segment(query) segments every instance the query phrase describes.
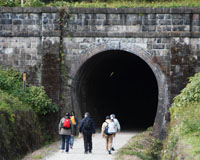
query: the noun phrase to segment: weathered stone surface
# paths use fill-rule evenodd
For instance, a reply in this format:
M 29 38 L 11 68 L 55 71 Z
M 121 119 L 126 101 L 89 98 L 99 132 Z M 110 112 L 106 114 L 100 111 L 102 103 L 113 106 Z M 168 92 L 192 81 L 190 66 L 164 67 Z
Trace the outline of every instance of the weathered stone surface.
M 82 65 L 93 56 L 101 52 L 108 50 L 121 50 L 129 52 L 138 56 L 144 60 L 152 69 L 158 81 L 159 92 L 158 103 L 158 109 L 154 125 L 154 134 L 161 138 L 165 136 L 166 126 L 169 120 L 168 109 L 173 99 L 187 83 L 187 78 L 195 73 L 200 71 L 200 47 L 199 43 L 200 39 L 200 9 L 196 8 L 114 8 L 69 8 L 61 11 L 60 9 L 52 7 L 32 8 L 10 8 L 0 7 L 0 65 L 6 68 L 13 67 L 22 72 L 26 71 L 28 75 L 28 80 L 30 84 L 39 85 L 43 85 L 52 99 L 59 105 L 64 100 L 66 105 L 62 112 L 66 109 L 70 110 L 74 109 L 77 113 L 81 113 L 80 108 L 76 108 L 76 102 L 72 102 L 73 91 L 72 86 L 75 76 Z M 67 72 L 65 76 L 69 78 L 61 84 L 64 76 L 61 70 L 64 66 Z M 64 64 L 61 64 L 61 54 L 65 55 Z M 66 98 L 61 99 L 62 96 Z

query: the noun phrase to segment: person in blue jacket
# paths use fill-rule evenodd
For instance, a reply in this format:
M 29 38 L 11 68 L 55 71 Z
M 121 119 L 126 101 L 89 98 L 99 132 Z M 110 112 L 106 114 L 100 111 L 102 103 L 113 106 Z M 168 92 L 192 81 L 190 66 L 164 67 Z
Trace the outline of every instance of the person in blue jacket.
M 80 134 L 84 135 L 83 136 L 84 144 L 85 153 L 84 151 L 85 154 L 92 153 L 92 134 L 95 134 L 96 132 L 95 125 L 93 119 L 91 118 L 89 113 L 87 111 L 84 115 L 84 118 L 81 120 L 79 130 Z

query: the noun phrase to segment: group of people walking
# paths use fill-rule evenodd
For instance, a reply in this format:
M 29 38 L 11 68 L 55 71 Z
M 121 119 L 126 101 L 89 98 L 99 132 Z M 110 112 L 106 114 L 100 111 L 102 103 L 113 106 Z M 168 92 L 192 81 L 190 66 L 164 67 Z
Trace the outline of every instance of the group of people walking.
M 76 134 L 77 131 L 78 121 L 76 117 L 74 112 L 70 112 L 72 113 L 66 113 L 64 117 L 60 119 L 59 128 L 59 133 L 61 136 L 62 140 L 61 147 L 61 151 L 64 152 L 68 153 L 69 152 L 69 148 L 73 149 L 74 140 L 74 136 L 78 135 Z M 111 116 L 106 116 L 105 122 L 103 122 L 101 129 L 101 133 L 102 137 L 106 139 L 106 149 L 109 155 L 113 151 L 115 151 L 114 145 L 116 134 L 120 132 L 120 124 L 118 120 L 116 118 L 114 114 L 109 115 Z M 89 112 L 84 113 L 84 117 L 81 121 L 78 129 L 79 131 L 79 135 L 83 135 L 84 145 L 84 152 L 85 154 L 92 153 L 92 147 L 93 149 L 92 142 L 92 135 L 96 133 L 95 124 L 93 120 L 90 116 Z

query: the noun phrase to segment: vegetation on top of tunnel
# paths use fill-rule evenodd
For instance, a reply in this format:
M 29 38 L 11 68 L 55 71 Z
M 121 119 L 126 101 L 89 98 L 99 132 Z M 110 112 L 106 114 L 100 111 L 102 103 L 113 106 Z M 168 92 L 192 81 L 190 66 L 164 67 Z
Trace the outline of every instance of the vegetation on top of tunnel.
M 128 8 L 147 7 L 159 8 L 164 7 L 172 8 L 179 7 L 200 7 L 200 5 L 199 0 L 189 0 L 191 1 L 185 0 L 137 0 L 24 0 L 24 7 L 41 7 L 45 6 L 64 7 L 72 7 L 77 8 L 75 7 L 92 8 Z M 18 7 L 22 4 L 20 0 L 1 0 L 0 5 L 0 6 L 13 7 Z
M 200 159 L 200 151 L 199 153 L 200 147 L 200 102 L 200 73 L 198 73 L 193 76 L 189 78 L 189 82 L 186 87 L 182 90 L 180 94 L 174 98 L 174 101 L 170 110 L 171 116 L 170 128 L 169 129 L 168 136 L 164 143 L 164 148 L 162 152 L 162 158 L 163 160 L 170 159 L 185 159 L 189 160 L 194 159 Z
M 22 102 L 29 105 L 37 114 L 44 115 L 51 112 L 55 112 L 58 110 L 58 106 L 54 104 L 50 98 L 47 95 L 44 89 L 44 87 L 28 86 L 27 84 L 26 91 L 24 91 L 22 79 L 22 73 L 15 71 L 17 70 L 11 69 L 10 69 L 7 71 L 0 68 L 0 89 L 9 94 L 15 97 L 16 97 Z

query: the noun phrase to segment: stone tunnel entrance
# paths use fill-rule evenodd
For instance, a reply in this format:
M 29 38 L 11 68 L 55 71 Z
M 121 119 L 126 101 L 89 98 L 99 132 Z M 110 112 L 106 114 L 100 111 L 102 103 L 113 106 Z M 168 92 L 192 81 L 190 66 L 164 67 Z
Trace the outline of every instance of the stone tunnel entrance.
M 108 50 L 95 55 L 86 61 L 81 67 L 76 75 L 74 86 L 74 97 L 77 102 L 79 107 L 82 114 L 86 111 L 90 112 L 91 115 L 94 120 L 97 127 L 100 127 L 105 119 L 106 115 L 110 115 L 112 113 L 116 114 L 116 117 L 119 119 L 122 129 L 127 129 L 134 130 L 145 129 L 153 125 L 155 118 L 157 109 L 158 99 L 158 88 L 157 81 L 153 72 L 147 63 L 139 57 L 131 53 L 125 51 L 115 50 Z

